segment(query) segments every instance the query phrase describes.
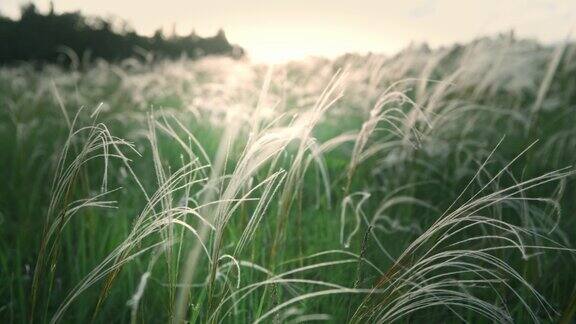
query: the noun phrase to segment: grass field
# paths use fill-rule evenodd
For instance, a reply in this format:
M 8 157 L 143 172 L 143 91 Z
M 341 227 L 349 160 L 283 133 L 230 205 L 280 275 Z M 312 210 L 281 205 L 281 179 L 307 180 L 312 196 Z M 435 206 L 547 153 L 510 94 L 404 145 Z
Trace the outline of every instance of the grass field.
M 78 62 L 71 68 L 19 66 L 0 69 L 0 322 L 69 322 L 305 323 L 320 321 L 343 323 L 573 322 L 576 311 L 576 254 L 572 243 L 576 237 L 574 160 L 576 151 L 576 43 L 545 47 L 533 42 L 502 36 L 432 51 L 414 45 L 393 57 L 348 55 L 334 60 L 312 59 L 270 67 L 222 58 L 170 61 Z

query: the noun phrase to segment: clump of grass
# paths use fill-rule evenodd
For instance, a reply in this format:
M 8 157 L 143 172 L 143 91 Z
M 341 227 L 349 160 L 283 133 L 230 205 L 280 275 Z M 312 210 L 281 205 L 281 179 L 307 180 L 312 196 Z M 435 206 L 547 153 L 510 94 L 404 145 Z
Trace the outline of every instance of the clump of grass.
M 13 229 L 18 255 L 9 258 L 8 239 L 0 239 L 0 264 L 14 272 L 1 294 L 0 317 L 40 322 L 116 320 L 219 323 L 332 321 L 337 322 L 484 321 L 493 322 L 570 320 L 573 315 L 572 278 L 564 272 L 550 277 L 551 269 L 568 268 L 574 264 L 570 232 L 573 186 L 572 121 L 559 111 L 571 105 L 570 83 L 563 81 L 573 65 L 573 45 L 552 50 L 504 37 L 431 52 L 416 46 L 393 58 L 350 56 L 333 61 L 313 60 L 269 68 L 215 58 L 196 62 L 184 60 L 144 65 L 132 60 L 116 65 L 100 63 L 80 72 L 48 67 L 37 73 L 27 68 L 0 68 L 0 86 L 9 109 L 0 112 L 1 143 L 10 158 L 0 162 L 10 171 L 1 196 L 14 197 L 13 202 L 1 199 L 1 218 Z M 19 235 L 23 230 L 11 218 L 18 214 L 25 225 L 42 232 L 27 242 Z M 17 167 L 28 154 L 33 161 L 56 159 L 44 167 Z M 17 274 L 33 259 L 32 278 Z M 94 112 L 73 108 L 97 102 Z M 51 186 L 44 185 L 49 171 L 53 169 Z M 527 59 L 514 56 L 528 50 Z M 29 183 L 37 183 L 38 191 L 31 191 Z M 560 127 L 550 126 L 561 118 Z

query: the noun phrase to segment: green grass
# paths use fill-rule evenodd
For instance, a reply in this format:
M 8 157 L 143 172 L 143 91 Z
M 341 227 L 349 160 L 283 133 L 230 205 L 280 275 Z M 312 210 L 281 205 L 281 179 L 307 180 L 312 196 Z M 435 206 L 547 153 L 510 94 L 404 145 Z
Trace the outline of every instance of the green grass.
M 293 323 L 326 320 L 330 322 L 572 322 L 576 308 L 574 266 L 574 181 L 576 82 L 576 47 L 573 43 L 553 49 L 525 41 L 496 38 L 429 52 L 413 47 L 388 60 L 376 55 L 290 63 L 273 69 L 219 58 L 196 61 L 157 62 L 150 66 L 131 61 L 113 65 L 100 62 L 83 70 L 63 70 L 49 65 L 39 71 L 27 66 L 0 68 L 0 176 L 0 318 L 4 322 L 96 322 Z

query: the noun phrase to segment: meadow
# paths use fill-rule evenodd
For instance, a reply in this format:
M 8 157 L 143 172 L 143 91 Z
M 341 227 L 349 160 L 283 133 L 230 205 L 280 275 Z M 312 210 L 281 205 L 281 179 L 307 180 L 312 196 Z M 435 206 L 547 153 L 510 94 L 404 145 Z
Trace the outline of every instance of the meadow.
M 505 35 L 432 50 L 416 44 L 391 57 L 380 55 L 348 55 L 333 59 L 311 58 L 270 67 L 223 57 L 210 57 L 197 60 L 156 60 L 150 55 L 115 63 L 86 62 L 70 53 L 71 67 L 21 65 L 0 67 L 0 321 L 4 323 L 121 323 L 306 323 L 320 321 L 332 323 L 530 323 L 573 323 L 576 311 L 576 219 L 574 163 L 576 148 L 576 44 L 568 42 L 551 47 Z

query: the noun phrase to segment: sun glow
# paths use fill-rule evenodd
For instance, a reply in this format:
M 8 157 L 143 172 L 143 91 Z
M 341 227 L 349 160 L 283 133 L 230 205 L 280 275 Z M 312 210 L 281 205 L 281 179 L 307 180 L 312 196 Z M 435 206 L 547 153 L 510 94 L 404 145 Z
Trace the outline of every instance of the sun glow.
M 349 32 L 327 31 L 308 31 L 304 30 L 287 32 L 287 31 L 276 30 L 251 34 L 229 32 L 229 39 L 242 39 L 245 47 L 251 60 L 262 63 L 282 63 L 287 61 L 300 59 L 312 56 L 331 58 L 336 57 L 345 53 L 356 52 L 364 53 L 370 51 L 375 52 L 392 53 L 403 46 L 402 40 L 386 39 L 384 37 L 378 42 L 374 43 L 371 49 L 369 45 L 370 39 L 357 37 L 355 39 Z

